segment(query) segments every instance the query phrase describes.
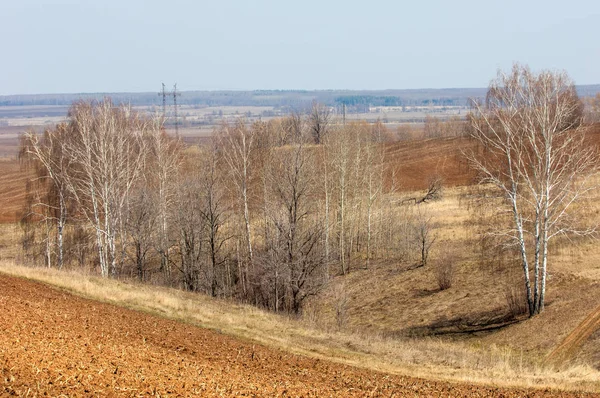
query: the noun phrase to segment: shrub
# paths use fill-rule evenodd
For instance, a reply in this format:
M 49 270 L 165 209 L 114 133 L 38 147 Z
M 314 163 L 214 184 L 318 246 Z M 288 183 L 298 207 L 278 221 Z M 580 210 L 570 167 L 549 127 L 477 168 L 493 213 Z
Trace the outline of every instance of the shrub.
M 436 262 L 433 268 L 434 275 L 437 283 L 440 290 L 445 290 L 450 288 L 454 280 L 455 274 L 455 268 L 456 256 L 452 254 L 447 254 Z
M 527 301 L 524 287 L 516 284 L 510 284 L 506 286 L 505 292 L 505 296 L 509 312 L 513 317 L 517 317 L 522 315 L 528 313 Z

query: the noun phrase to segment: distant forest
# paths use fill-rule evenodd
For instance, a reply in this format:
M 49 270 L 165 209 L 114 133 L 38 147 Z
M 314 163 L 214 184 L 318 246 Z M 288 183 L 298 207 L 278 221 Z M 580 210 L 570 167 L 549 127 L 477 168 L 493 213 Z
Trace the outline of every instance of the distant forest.
M 391 106 L 405 107 L 418 106 L 468 106 L 471 98 L 484 99 L 486 92 L 486 88 L 451 88 L 447 89 L 361 90 L 316 90 L 312 91 L 294 90 L 219 91 L 179 91 L 178 101 L 180 105 L 215 107 L 222 106 L 269 106 L 284 110 L 305 111 L 313 101 L 340 109 L 345 106 L 348 112 L 368 112 L 370 107 Z M 76 100 L 102 100 L 109 96 L 114 103 L 130 104 L 134 106 L 161 106 L 163 97 L 158 92 L 124 93 L 85 93 L 18 95 L 0 96 L 0 106 L 69 106 Z M 584 85 L 576 87 L 580 97 L 593 97 L 600 92 L 600 85 Z
M 267 106 L 296 109 L 300 109 L 310 105 L 312 101 L 335 107 L 342 106 L 364 108 L 371 106 L 426 106 L 430 105 L 463 106 L 467 105 L 469 98 L 483 98 L 487 89 L 481 88 L 473 89 L 434 89 L 400 90 L 359 91 L 341 90 L 300 91 L 292 90 L 224 91 L 183 91 L 177 102 L 183 105 L 216 106 Z M 80 99 L 87 100 L 93 99 L 100 100 L 108 96 L 116 103 L 129 103 L 135 106 L 159 106 L 163 101 L 157 89 L 156 93 L 149 92 L 143 93 L 92 93 L 21 95 L 0 96 L 0 106 L 41 106 L 58 105 L 67 106 Z

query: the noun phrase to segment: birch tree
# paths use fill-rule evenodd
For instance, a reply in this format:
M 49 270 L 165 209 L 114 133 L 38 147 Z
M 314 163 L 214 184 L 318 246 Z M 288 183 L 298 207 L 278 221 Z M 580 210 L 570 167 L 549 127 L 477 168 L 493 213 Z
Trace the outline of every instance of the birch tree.
M 480 173 L 482 183 L 490 184 L 502 194 L 504 207 L 511 215 L 511 227 L 506 229 L 497 229 L 495 233 L 504 237 L 508 243 L 517 248 L 523 273 L 529 316 L 539 314 L 544 308 L 549 259 L 549 246 L 553 238 L 566 234 L 586 235 L 594 232 L 593 227 L 581 227 L 577 221 L 574 204 L 587 196 L 593 188 L 589 178 L 597 169 L 597 155 L 585 142 L 584 131 L 581 125 L 581 105 L 572 82 L 565 73 L 543 71 L 538 74 L 532 73 L 527 67 L 515 65 L 509 74 L 499 72 L 496 79 L 491 82 L 485 103 L 474 105 L 472 137 L 479 142 L 484 149 L 483 154 L 470 153 L 469 157 L 472 164 Z
M 43 200 L 38 200 L 30 206 L 37 215 L 42 215 L 46 224 L 56 223 L 56 246 L 57 268 L 62 269 L 64 262 L 64 231 L 68 215 L 68 201 L 69 195 L 67 182 L 70 163 L 69 155 L 63 150 L 63 145 L 69 138 L 66 124 L 59 124 L 56 128 L 47 130 L 41 138 L 33 132 L 29 132 L 24 136 L 21 146 L 21 157 L 31 159 L 37 162 L 36 173 L 39 178 L 50 182 Z M 46 255 L 48 268 L 51 266 L 50 245 L 49 234 L 46 238 L 47 244 Z
M 331 163 L 331 178 L 334 185 L 333 193 L 335 196 L 336 206 L 336 222 L 335 229 L 337 233 L 337 250 L 339 257 L 341 269 L 341 273 L 345 275 L 349 272 L 347 261 L 347 257 L 348 225 L 349 200 L 351 184 L 351 177 L 352 155 L 353 152 L 352 141 L 345 136 L 345 129 L 340 129 L 331 133 L 326 141 L 325 152 L 326 159 Z M 328 225 L 328 234 L 330 229 Z
M 370 261 L 372 255 L 373 247 L 372 243 L 374 235 L 373 228 L 374 208 L 383 192 L 383 176 L 384 148 L 382 144 L 382 138 L 381 131 L 384 127 L 379 122 L 374 126 L 373 137 L 373 142 L 367 144 L 365 151 L 365 174 L 367 211 L 366 232 L 366 253 L 365 268 L 369 269 Z
M 164 121 L 161 117 L 153 120 L 156 125 L 149 132 L 148 147 L 151 157 L 147 163 L 147 169 L 145 173 L 151 185 L 156 192 L 155 198 L 158 203 L 157 208 L 157 237 L 156 242 L 157 250 L 160 256 L 160 267 L 167 279 L 171 276 L 171 263 L 169 259 L 169 254 L 172 243 L 169 237 L 171 228 L 170 209 L 174 207 L 175 201 L 177 176 L 182 165 L 181 142 L 166 135 L 162 127 Z
M 114 107 L 110 99 L 100 102 L 81 102 L 73 105 L 69 113 L 69 139 L 64 144 L 64 150 L 70 155 L 73 168 L 67 180 L 70 192 L 80 206 L 82 215 L 95 231 L 99 262 L 102 276 L 116 275 L 118 262 L 117 246 L 123 232 L 125 208 L 131 191 L 143 169 L 146 152 L 143 138 L 147 130 L 155 126 L 152 122 L 140 117 L 127 106 Z
M 251 176 L 252 156 L 254 152 L 255 130 L 247 126 L 243 121 L 239 121 L 235 126 L 224 124 L 218 132 L 219 141 L 222 148 L 222 154 L 229 168 L 231 179 L 237 189 L 243 210 L 244 227 L 246 246 L 250 263 L 252 264 L 253 255 L 252 236 L 250 222 L 249 199 L 249 185 Z

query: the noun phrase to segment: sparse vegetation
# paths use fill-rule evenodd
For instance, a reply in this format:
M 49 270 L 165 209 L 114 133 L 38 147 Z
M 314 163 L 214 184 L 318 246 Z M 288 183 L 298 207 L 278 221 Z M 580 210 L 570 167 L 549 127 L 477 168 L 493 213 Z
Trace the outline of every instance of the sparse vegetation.
M 505 296 L 509 312 L 511 316 L 516 318 L 527 314 L 529 309 L 527 305 L 527 302 L 524 291 L 520 284 L 511 283 L 506 285 Z
M 433 267 L 433 271 L 438 286 L 440 290 L 444 290 L 449 289 L 452 285 L 454 281 L 455 275 L 455 270 L 457 258 L 456 254 L 451 252 L 446 251 L 443 256 L 436 261 Z
M 21 159 L 32 179 L 17 200 L 25 204 L 20 247 L 0 241 L 0 257 L 47 268 L 21 268 L 4 259 L 2 271 L 37 278 L 84 295 L 173 318 L 298 353 L 386 371 L 426 377 L 522 386 L 544 386 L 598 390 L 596 362 L 569 362 L 575 347 L 559 363 L 545 358 L 600 301 L 594 294 L 600 276 L 586 256 L 598 256 L 593 240 L 574 239 L 549 248 L 550 238 L 563 234 L 591 235 L 595 228 L 573 228 L 582 217 L 593 223 L 597 207 L 593 201 L 598 133 L 586 126 L 591 135 L 584 137 L 579 102 L 571 86 L 559 79 L 554 102 L 506 107 L 504 96 L 531 77 L 534 88 L 542 77 L 517 68 L 519 76 L 493 83 L 489 101 L 467 119 L 429 120 L 426 137 L 411 130 L 399 143 L 383 123 L 339 120 L 333 108 L 315 102 L 309 112 L 254 122 L 244 119 L 218 125 L 212 138 L 191 146 L 166 135 L 162 121 L 107 102 L 75 104 L 67 121 L 41 135 L 29 134 L 21 144 Z M 547 105 L 553 118 L 544 137 L 530 114 Z M 489 184 L 472 185 L 475 174 L 463 156 L 465 151 Z M 509 172 L 497 165 L 510 153 Z M 547 161 L 549 144 L 557 159 Z M 543 314 L 547 282 L 549 307 Z M 589 327 L 581 340 L 594 339 Z M 567 110 L 559 118 L 562 100 Z M 467 129 L 476 139 L 465 138 Z

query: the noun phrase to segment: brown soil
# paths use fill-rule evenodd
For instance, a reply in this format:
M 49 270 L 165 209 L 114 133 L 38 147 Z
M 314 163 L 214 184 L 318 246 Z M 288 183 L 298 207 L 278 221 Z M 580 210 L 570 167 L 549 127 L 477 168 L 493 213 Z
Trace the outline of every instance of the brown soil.
M 527 396 L 577 396 L 573 393 L 535 390 L 515 390 L 424 380 L 380 373 L 315 359 L 301 357 L 236 339 L 216 332 L 122 308 L 85 299 L 27 280 L 0 275 L 0 395 L 131 396 L 162 395 L 188 396 L 197 394 L 207 396 L 494 396 L 500 397 Z
M 395 168 L 400 187 L 404 190 L 419 190 L 426 189 L 430 179 L 436 177 L 441 177 L 445 187 L 470 185 L 475 181 L 475 173 L 470 169 L 466 158 L 463 152 L 467 152 L 476 147 L 476 142 L 465 137 L 422 139 L 410 141 L 405 141 L 388 144 L 386 148 L 386 167 L 391 170 Z
M 0 223 L 14 223 L 19 221 L 25 203 L 26 195 L 26 187 L 27 181 L 32 175 L 23 169 L 17 160 L 13 159 L 0 159 Z

